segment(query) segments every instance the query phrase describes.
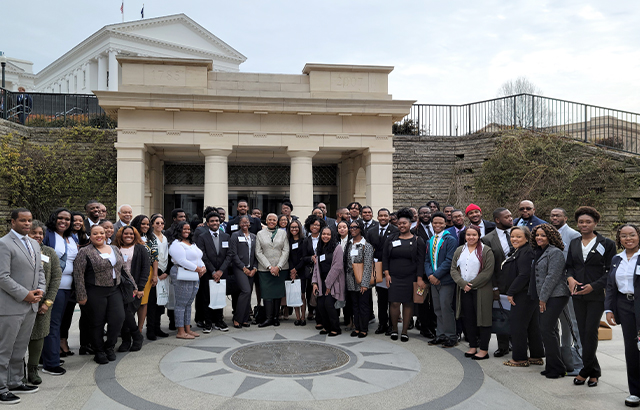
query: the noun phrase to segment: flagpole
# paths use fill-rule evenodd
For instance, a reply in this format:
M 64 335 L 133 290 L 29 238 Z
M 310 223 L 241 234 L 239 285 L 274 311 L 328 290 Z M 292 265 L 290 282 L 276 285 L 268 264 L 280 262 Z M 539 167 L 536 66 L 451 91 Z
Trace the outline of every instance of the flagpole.
M 122 1 L 121 8 L 122 19 L 122 23 L 124 23 L 124 10 L 123 12 L 124 5 L 124 1 Z

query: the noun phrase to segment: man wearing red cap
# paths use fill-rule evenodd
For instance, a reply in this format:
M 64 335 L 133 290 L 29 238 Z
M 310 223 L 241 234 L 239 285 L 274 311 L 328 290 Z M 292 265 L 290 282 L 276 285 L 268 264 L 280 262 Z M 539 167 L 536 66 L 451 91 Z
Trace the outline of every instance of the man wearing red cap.
M 472 203 L 465 208 L 465 213 L 471 225 L 475 225 L 479 227 L 481 232 L 481 238 L 495 229 L 496 225 L 495 223 L 482 219 L 482 213 L 481 208 L 477 205 Z M 466 228 L 459 232 L 459 244 L 462 245 L 465 243 L 465 234 Z

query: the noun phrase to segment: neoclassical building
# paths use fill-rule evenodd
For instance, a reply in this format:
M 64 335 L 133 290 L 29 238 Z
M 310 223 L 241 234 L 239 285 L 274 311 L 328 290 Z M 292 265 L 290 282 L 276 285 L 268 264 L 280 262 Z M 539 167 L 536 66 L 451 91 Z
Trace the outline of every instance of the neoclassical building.
M 388 91 L 388 76 L 394 67 L 317 64 L 306 64 L 300 75 L 219 72 L 210 59 L 154 58 L 118 56 L 120 85 L 118 91 L 95 91 L 101 105 L 109 114 L 118 117 L 117 144 L 118 202 L 132 204 L 135 213 L 168 212 L 177 205 L 202 216 L 202 205 L 221 206 L 233 211 L 238 199 L 248 198 L 252 205 L 269 212 L 279 211 L 282 200 L 289 197 L 295 207 L 294 214 L 307 216 L 317 201 L 326 202 L 331 210 L 354 200 L 371 205 L 375 209 L 386 207 L 393 210 L 393 145 L 392 124 L 407 115 L 414 101 L 394 100 Z
M 212 71 L 237 72 L 240 64 L 246 61 L 246 57 L 184 14 L 166 16 L 108 25 L 102 28 L 34 75 L 31 70 L 32 63 L 15 59 L 9 59 L 8 70 L 8 88 L 14 90 L 20 85 L 26 86 L 27 91 L 37 91 L 47 93 L 65 93 L 90 94 L 95 90 L 118 90 L 121 72 L 116 56 L 170 57 L 177 58 L 200 58 L 212 61 Z

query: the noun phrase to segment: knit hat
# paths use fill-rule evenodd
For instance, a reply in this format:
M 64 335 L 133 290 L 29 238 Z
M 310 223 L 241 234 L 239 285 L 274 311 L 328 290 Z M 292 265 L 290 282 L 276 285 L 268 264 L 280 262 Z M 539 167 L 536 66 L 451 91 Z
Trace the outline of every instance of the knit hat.
M 465 215 L 467 215 L 470 211 L 475 210 L 481 211 L 481 208 L 479 206 L 472 203 L 473 204 L 468 205 L 465 211 Z

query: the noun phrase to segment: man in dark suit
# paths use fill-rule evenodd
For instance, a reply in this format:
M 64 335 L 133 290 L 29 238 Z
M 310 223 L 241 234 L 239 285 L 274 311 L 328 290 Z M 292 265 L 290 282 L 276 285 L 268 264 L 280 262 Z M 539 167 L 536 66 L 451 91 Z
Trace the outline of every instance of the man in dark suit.
M 237 209 L 238 215 L 230 219 L 227 225 L 226 233 L 230 235 L 239 230 L 239 221 L 241 216 L 248 215 L 250 220 L 250 226 L 249 231 L 254 234 L 256 234 L 262 229 L 262 225 L 260 219 L 249 215 L 249 207 L 247 200 L 241 200 L 238 202 Z
M 526 200 L 520 201 L 519 207 L 520 217 L 514 220 L 514 226 L 527 226 L 532 233 L 534 228 L 538 226 L 547 222 L 539 218 L 535 215 L 535 207 L 532 201 Z
M 228 327 L 223 318 L 223 309 L 219 309 L 213 310 L 208 307 L 210 302 L 209 291 L 209 282 L 212 278 L 216 283 L 223 279 L 227 280 L 227 294 L 231 294 L 232 284 L 228 272 L 231 260 L 228 252 L 230 235 L 224 232 L 220 231 L 220 218 L 217 212 L 210 212 L 206 218 L 206 222 L 209 232 L 201 234 L 198 238 L 196 244 L 203 252 L 202 260 L 207 270 L 206 274 L 200 278 L 200 286 L 196 296 L 196 323 L 200 321 L 204 322 L 203 333 L 210 333 L 213 328 L 224 332 L 228 331 Z
M 349 212 L 349 218 L 347 221 L 349 224 L 356 221 L 361 218 L 361 213 L 362 205 L 358 202 L 351 202 L 347 207 L 347 208 Z
M 379 226 L 379 222 L 376 222 L 373 218 L 373 214 L 372 209 L 370 206 L 366 205 L 362 207 L 362 211 L 361 211 L 364 224 L 364 234 L 366 239 L 366 234 L 369 230 L 370 229 L 377 229 Z
M 27 236 L 31 228 L 32 216 L 29 210 L 22 208 L 11 212 L 11 231 L 0 239 L 0 398 L 0 404 L 12 404 L 19 403 L 20 399 L 16 394 L 35 393 L 39 387 L 26 385 L 23 381 L 24 373 L 23 359 L 26 353 L 38 309 L 46 287 L 45 277 L 42 265 L 40 247 L 37 242 Z
M 496 227 L 493 231 L 484 236 L 481 240 L 484 245 L 488 246 L 492 249 L 494 257 L 494 272 L 492 278 L 494 296 L 494 300 L 499 300 L 501 294 L 506 294 L 508 289 L 500 289 L 498 286 L 502 270 L 502 264 L 511 250 L 513 250 L 510 239 L 510 231 L 513 225 L 513 219 L 510 211 L 505 208 L 498 208 L 493 212 L 493 216 Z M 494 357 L 502 357 L 509 353 L 509 335 L 497 334 L 498 348 L 494 353 Z
M 119 207 L 117 212 L 119 220 L 114 224 L 114 232 L 111 239 L 113 243 L 115 240 L 116 236 L 119 229 L 125 226 L 128 226 L 133 218 L 133 211 L 131 206 L 127 204 L 124 204 Z
M 331 218 L 327 216 L 327 208 L 325 203 L 321 202 L 319 203 L 318 203 L 317 207 L 322 210 L 324 219 L 328 227 L 329 227 L 334 230 L 338 227 L 337 226 L 336 219 Z
M 437 325 L 437 317 L 434 310 L 432 294 L 431 291 L 426 298 L 424 303 L 416 305 L 417 317 L 417 327 L 422 335 L 430 339 L 434 339 Z M 432 214 L 431 209 L 427 204 L 418 208 L 418 221 L 416 225 L 410 232 L 420 237 L 427 243 L 434 233 L 431 223 Z
M 365 238 L 374 248 L 374 262 L 381 262 L 385 242 L 389 235 L 399 231 L 398 228 L 389 223 L 389 218 L 390 214 L 389 210 L 385 208 L 381 208 L 378 212 L 378 225 L 375 229 L 371 227 L 367 232 Z M 391 326 L 389 313 L 388 290 L 386 286 L 386 281 L 383 281 L 376 285 L 378 312 L 378 317 L 379 325 L 375 333 L 380 334 L 384 333 L 390 335 L 391 333 Z
M 91 200 L 86 203 L 85 208 L 86 218 L 84 224 L 85 231 L 88 235 L 92 226 L 96 224 L 100 221 L 100 203 L 96 200 Z
M 478 205 L 471 203 L 465 210 L 465 215 L 469 220 L 470 224 L 475 225 L 479 227 L 481 232 L 481 237 L 483 237 L 495 229 L 496 225 L 492 222 L 487 220 L 482 219 L 482 213 L 481 209 Z M 466 241 L 465 236 L 466 227 L 464 231 L 459 232 L 459 246 L 464 245 Z
M 422 238 L 426 243 L 433 235 L 433 229 L 431 225 L 431 211 L 429 207 L 425 205 L 426 206 L 421 206 L 418 210 L 418 222 L 415 227 L 411 231 L 412 233 Z
M 460 232 L 464 230 L 465 226 L 464 225 L 464 214 L 462 210 L 454 209 L 451 213 L 451 218 L 452 226 L 446 229 L 459 241 L 459 236 Z

